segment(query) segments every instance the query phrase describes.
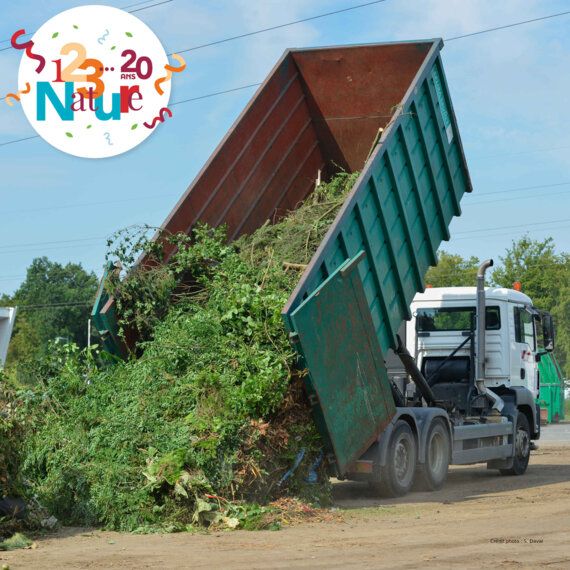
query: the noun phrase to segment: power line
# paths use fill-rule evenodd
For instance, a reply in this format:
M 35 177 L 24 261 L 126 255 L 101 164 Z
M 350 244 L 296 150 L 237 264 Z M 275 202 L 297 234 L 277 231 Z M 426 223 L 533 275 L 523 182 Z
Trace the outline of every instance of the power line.
M 146 200 L 159 200 L 179 196 L 179 193 L 167 193 L 169 194 L 139 196 L 135 196 L 118 200 L 113 200 L 82 203 L 67 203 L 62 205 L 39 208 L 3 211 L 3 214 L 8 215 L 50 211 L 68 209 L 87 207 L 104 206 L 115 204 L 136 202 Z M 495 196 L 517 191 L 524 191 L 534 189 L 557 187 L 565 185 L 570 185 L 570 181 L 552 184 L 533 186 L 514 188 L 489 192 L 476 193 L 470 194 L 468 198 L 470 202 L 481 196 Z M 474 203 L 469 203 L 470 206 L 479 205 L 510 200 L 510 197 L 503 200 L 492 200 L 478 201 Z M 541 193 L 541 196 L 553 196 L 568 193 L 565 191 L 560 192 L 549 192 Z M 517 200 L 536 197 L 535 196 L 517 197 Z
M 221 43 L 248 36 L 257 34 L 306 21 L 312 20 L 355 9 L 386 1 L 387 0 L 375 0 L 375 1 L 328 13 L 319 15 L 272 27 L 224 39 L 174 52 L 175 53 L 182 53 Z M 570 11 L 568 11 L 539 18 L 518 22 L 503 26 L 488 29 L 468 34 L 447 39 L 444 41 L 450 41 L 479 34 L 500 30 L 506 28 L 522 25 L 533 22 L 546 19 L 562 16 L 570 13 Z M 194 101 L 259 86 L 262 83 L 255 83 L 213 93 L 176 102 L 169 104 L 171 106 Z M 39 138 L 39 135 L 2 142 L 0 146 L 3 146 L 37 138 Z
M 199 100 L 219 95 L 237 91 L 259 86 L 263 83 L 255 83 L 239 87 L 217 92 L 212 93 L 201 96 L 191 98 L 169 104 L 171 107 L 176 105 L 185 103 Z
M 473 195 L 473 197 L 492 195 L 508 193 L 513 192 L 523 191 L 535 189 L 555 187 L 566 185 L 570 185 L 570 182 L 561 182 L 559 183 L 555 183 L 543 185 L 531 186 L 521 187 L 504 190 L 487 192 L 478 193 Z
M 565 146 L 554 147 L 546 148 L 541 148 L 513 153 L 504 154 L 493 154 L 481 156 L 470 156 L 470 160 L 477 160 L 493 158 L 506 158 L 523 155 L 531 154 L 535 154 L 541 152 L 550 152 L 560 150 L 565 150 L 570 148 L 570 144 Z
M 496 237 L 508 235 L 518 235 L 540 231 L 549 231 L 553 230 L 564 229 L 570 226 L 570 224 L 566 224 L 556 227 L 549 227 L 529 229 L 520 231 L 513 234 L 509 231 L 505 232 L 491 233 L 486 233 L 479 237 L 483 238 Z M 454 238 L 454 241 L 457 241 L 469 239 L 474 239 L 475 236 L 463 236 L 461 237 Z M 500 229 L 498 228 L 492 228 L 495 229 Z
M 247 85 L 226 90 L 222 91 L 215 92 L 208 94 L 170 103 L 169 107 L 175 106 L 181 104 L 199 100 L 208 98 L 224 94 L 259 86 L 263 83 L 255 83 Z M 39 134 L 34 136 L 26 137 L 0 143 L 0 146 L 3 146 L 38 138 L 40 138 Z
M 148 196 L 135 196 L 119 200 L 100 201 L 96 202 L 82 203 L 68 203 L 58 206 L 51 206 L 42 208 L 24 209 L 5 211 L 1 212 L 5 215 L 20 214 L 27 214 L 35 212 L 41 212 L 65 209 L 70 209 L 82 207 L 90 207 L 102 205 L 125 203 L 131 203 L 136 201 L 151 200 L 161 200 L 164 198 L 169 198 L 179 196 L 179 194 L 170 193 L 164 194 Z
M 40 138 L 39 135 L 35 135 L 33 136 L 27 137 L 13 140 L 2 143 L 0 143 L 0 146 L 3 146 L 20 142 L 37 138 Z
M 504 198 L 496 200 L 486 200 L 466 203 L 470 206 L 477 206 L 496 203 L 504 202 L 508 201 L 512 201 L 512 198 Z M 540 197 L 546 196 L 551 197 L 551 196 L 564 195 L 568 196 L 569 195 L 568 191 L 562 191 L 558 192 L 552 192 L 544 193 L 540 194 Z M 535 199 L 539 196 L 535 194 L 528 196 L 517 196 L 516 201 L 518 202 L 522 200 Z M 502 192 L 497 193 L 502 195 Z
M 132 13 L 133 13 L 151 8 L 164 4 L 174 1 L 172 0 L 163 0 L 162 2 L 158 2 L 158 3 L 147 6 L 134 10 L 130 10 L 127 12 Z
M 120 8 L 122 10 L 126 10 L 133 7 L 139 6 L 143 4 L 148 4 L 156 0 L 143 0 L 145 1 L 138 2 L 134 4 L 131 4 L 127 6 Z M 148 6 L 151 7 L 153 6 Z
M 132 13 L 136 12 L 157 6 L 168 3 L 174 0 L 164 0 L 160 2 L 134 10 L 126 10 L 126 8 L 133 7 L 148 3 L 153 0 L 146 0 L 143 2 L 139 2 L 119 9 Z M 0 48 L 0 52 L 12 49 L 12 46 L 8 46 L 3 48 Z M 32 36 L 31 35 L 35 34 L 37 30 L 36 31 L 24 34 L 20 37 Z M 0 43 L 10 42 L 11 38 L 5 40 L 1 40 Z
M 313 20 L 318 19 L 377 4 L 385 2 L 387 0 L 375 0 L 366 3 L 330 12 L 321 14 L 274 26 L 250 32 L 200 45 L 173 52 L 178 54 L 196 50 L 246 37 L 255 35 L 282 28 Z M 160 5 L 173 0 L 166 0 L 166 1 L 130 11 L 130 13 Z M 244 86 L 238 88 L 220 92 L 220 94 L 247 88 L 249 86 Z M 11 49 L 11 45 L 7 47 L 0 49 L 0 51 Z M 197 100 L 198 98 L 188 100 Z M 170 52 L 169 56 L 173 54 Z
M 505 25 L 487 29 L 482 30 L 445 39 L 447 42 L 455 40 L 482 34 L 500 30 L 506 29 L 531 23 L 544 20 L 562 16 L 570 14 L 570 11 L 567 11 L 559 13 L 545 16 L 523 21 L 513 23 Z
M 334 15 L 384 2 L 387 0 L 375 0 L 366 3 L 313 16 L 286 23 L 273 26 L 251 32 L 245 33 L 192 47 L 173 52 L 178 54 L 196 50 L 243 38 L 294 25 Z
M 48 304 L 26 305 L 18 305 L 18 311 L 23 310 L 33 310 L 49 308 L 61 308 L 79 306 L 93 305 L 94 301 L 70 302 L 54 303 Z
M 47 242 L 33 242 L 22 244 L 1 245 L 0 249 L 8 249 L 16 247 L 24 247 L 40 245 L 49 245 L 65 243 L 73 243 L 98 240 L 107 239 L 106 237 L 94 237 L 92 238 L 83 238 L 71 240 L 62 240 Z
M 548 224 L 563 223 L 570 222 L 570 218 L 564 218 L 566 219 L 552 220 L 548 221 L 522 224 L 520 224 L 509 226 L 504 226 L 488 228 L 480 228 L 480 229 L 457 232 L 453 235 L 461 235 L 469 233 L 483 233 L 487 231 L 493 231 L 499 229 L 517 229 L 515 228 L 534 226 Z
M 562 268 L 568 265 L 570 261 L 561 259 L 557 261 L 544 261 L 526 262 L 523 260 L 520 261 L 524 264 L 525 268 L 539 266 L 546 268 L 555 267 Z M 440 271 L 439 275 L 454 275 L 461 274 L 463 270 L 455 269 L 447 269 L 444 271 Z M 7 281 L 20 279 L 24 280 L 26 279 L 26 275 L 19 276 L 5 277 L 0 276 L 0 281 Z M 458 255 L 464 262 L 470 261 L 459 254 L 455 254 L 446 250 L 440 250 L 449 255 Z M 97 273 L 97 271 L 102 271 L 102 267 L 97 269 L 84 269 L 85 272 L 90 273 Z M 494 265 L 493 270 L 503 267 L 501 265 Z M 560 254 L 564 256 L 564 253 Z
M 473 236 L 465 234 L 479 234 L 485 237 L 489 237 L 497 235 L 508 235 L 512 232 L 503 232 L 496 234 L 491 234 L 487 233 L 497 230 L 511 230 L 521 228 L 526 228 L 521 232 L 516 233 L 518 234 L 532 231 L 536 231 L 565 228 L 570 221 L 570 217 L 564 219 L 552 220 L 540 222 L 520 224 L 509 226 L 502 226 L 487 228 L 478 228 L 478 229 L 455 232 L 451 236 L 453 240 L 472 239 Z M 85 244 L 80 242 L 109 239 L 105 237 L 99 238 L 85 238 L 70 240 L 63 240 L 52 242 L 39 242 L 24 244 L 26 246 L 33 246 L 49 244 L 53 244 L 57 247 L 45 248 L 41 249 L 65 249 L 77 247 L 82 247 L 85 245 L 98 245 L 96 244 Z M 550 227 L 542 228 L 535 228 L 531 230 L 525 229 L 531 226 L 543 226 L 551 224 L 564 224 L 563 226 L 555 228 Z M 9 246 L 0 246 L 1 248 L 21 247 L 20 243 Z M 1 252 L 2 253 L 16 253 L 12 251 Z M 60 246 L 61 243 L 68 244 L 76 244 Z

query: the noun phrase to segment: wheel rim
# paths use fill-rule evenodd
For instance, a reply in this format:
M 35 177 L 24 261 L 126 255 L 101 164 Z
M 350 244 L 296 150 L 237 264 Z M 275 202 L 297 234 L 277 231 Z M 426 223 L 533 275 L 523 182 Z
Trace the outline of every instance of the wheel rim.
M 401 439 L 399 440 L 395 450 L 395 456 L 394 460 L 395 472 L 397 479 L 401 482 L 407 478 L 409 472 L 410 458 L 410 445 L 407 439 Z
M 517 431 L 515 444 L 516 446 L 516 454 L 519 459 L 524 459 L 529 454 L 530 446 L 530 440 L 529 435 L 527 431 L 523 429 L 520 429 Z
M 443 458 L 444 454 L 444 446 L 443 439 L 440 433 L 435 432 L 430 442 L 429 451 L 429 464 L 431 471 L 435 473 L 439 473 L 442 469 L 443 464 L 444 460 Z

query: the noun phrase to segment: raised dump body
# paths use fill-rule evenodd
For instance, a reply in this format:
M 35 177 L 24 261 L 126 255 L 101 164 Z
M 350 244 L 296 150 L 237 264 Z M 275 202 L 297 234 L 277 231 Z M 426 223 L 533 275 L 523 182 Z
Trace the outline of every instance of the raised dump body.
M 334 454 L 338 472 L 342 474 L 374 440 L 396 412 L 382 356 L 396 345 L 396 332 L 403 319 L 410 318 L 410 304 L 415 293 L 424 289 L 423 277 L 428 267 L 436 264 L 436 252 L 442 240 L 448 239 L 450 219 L 460 214 L 459 200 L 471 187 L 453 110 L 439 54 L 444 42 L 436 40 L 298 50 L 287 50 L 161 227 L 171 233 L 189 233 L 199 220 L 215 227 L 226 223 L 230 240 L 261 227 L 268 219 L 273 221 L 295 207 L 314 190 L 317 178 L 327 178 L 340 168 L 362 173 L 283 311 L 294 345 L 308 366 L 307 387 L 313 399 L 319 427 Z M 118 352 L 112 327 L 113 300 L 100 296 L 93 313 L 104 323 L 108 349 Z M 173 246 L 166 245 L 165 264 L 174 252 Z
M 434 42 L 415 74 L 347 199 L 283 310 L 292 339 L 307 368 L 306 383 L 313 402 L 318 425 L 334 454 L 337 470 L 341 475 L 375 441 L 396 412 L 383 359 L 388 350 L 397 348 L 396 333 L 403 320 L 411 318 L 410 305 L 416 292 L 424 290 L 424 276 L 429 266 L 436 264 L 436 252 L 442 240 L 450 238 L 448 228 L 453 216 L 460 215 L 459 199 L 471 188 L 457 127 L 439 56 L 441 42 Z
M 418 192 L 423 193 L 431 186 L 437 187 L 437 193 L 427 199 L 426 206 L 441 213 L 435 221 L 429 219 L 428 263 L 434 263 L 437 244 L 448 236 L 447 219 L 459 212 L 458 201 L 464 191 L 471 189 L 439 56 L 442 40 L 421 41 L 309 49 L 287 50 L 162 225 L 169 233 L 188 233 L 199 220 L 215 226 L 227 224 L 230 240 L 259 228 L 267 219 L 274 220 L 295 207 L 311 193 L 319 176 L 325 179 L 340 168 L 350 171 L 363 170 L 363 178 L 370 172 L 371 161 L 365 164 L 380 129 L 384 131 L 372 160 L 379 155 L 378 151 L 388 144 L 397 144 L 400 150 L 388 159 L 399 174 L 396 183 L 408 186 L 414 181 L 401 179 L 416 176 Z M 93 312 L 93 319 L 106 322 L 106 347 L 113 353 L 123 352 L 112 329 L 114 301 L 100 296 Z M 403 265 L 413 261 L 415 254 L 399 260 L 402 287 L 414 288 Z M 389 200 L 386 221 L 392 227 L 398 205 Z M 412 264 L 415 282 L 421 282 L 425 263 Z M 414 170 L 402 171 L 401 165 L 409 160 L 403 152 L 412 152 Z M 165 264 L 174 252 L 173 246 L 166 245 Z M 403 133 L 409 142 L 403 146 L 397 142 Z M 402 120 L 411 115 L 405 130 L 401 131 Z M 415 233 L 417 223 L 412 216 L 410 230 Z M 312 287 L 319 280 L 311 268 Z M 400 288 L 400 284 L 393 282 L 389 286 Z M 374 317 L 378 325 L 378 310 Z

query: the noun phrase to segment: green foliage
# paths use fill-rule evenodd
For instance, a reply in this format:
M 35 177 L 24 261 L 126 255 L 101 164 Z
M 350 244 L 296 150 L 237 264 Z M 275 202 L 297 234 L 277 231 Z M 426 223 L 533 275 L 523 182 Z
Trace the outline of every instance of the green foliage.
M 87 323 L 98 282 L 94 274 L 85 272 L 80 264 L 69 263 L 64 266 L 56 262 L 51 262 L 45 257 L 35 258 L 27 271 L 26 279 L 12 297 L 3 297 L 3 304 L 19 306 L 6 364 L 7 370 L 22 383 L 27 380 L 21 376 L 19 369 L 21 365 L 31 358 L 47 350 L 49 341 L 61 337 L 82 346 L 87 345 Z
M 281 265 L 282 263 L 297 264 L 305 264 L 309 262 L 319 245 L 359 175 L 359 172 L 351 173 L 341 172 L 328 183 L 319 185 L 307 199 L 301 208 L 294 210 L 278 224 L 271 225 L 267 223 L 250 236 L 245 236 L 236 241 L 236 245 L 242 252 L 242 259 L 256 266 L 264 266 L 270 263 Z M 292 283 L 297 280 L 293 276 Z
M 506 251 L 506 255 L 500 258 L 502 265 L 493 271 L 492 278 L 493 284 L 497 286 L 512 288 L 514 282 L 519 280 L 523 292 L 532 298 L 534 303 L 539 309 L 548 310 L 555 306 L 556 302 L 560 295 L 561 287 L 569 285 L 570 269 L 570 256 L 566 254 L 557 255 L 552 238 L 548 238 L 542 241 L 531 240 L 527 235 L 516 242 L 513 241 L 512 247 Z
M 555 352 L 558 361 L 563 371 L 565 378 L 570 379 L 570 284 L 565 284 L 560 287 L 560 292 L 551 311 L 554 317 L 556 325 L 556 335 Z
M 297 270 L 284 271 L 282 261 L 301 263 L 311 256 L 340 207 L 354 179 L 346 175 L 329 186 L 323 184 L 305 206 L 276 226 L 268 227 L 234 245 L 227 245 L 224 229 L 196 226 L 192 236 L 162 236 L 177 248 L 166 267 L 157 264 L 145 271 L 131 270 L 123 280 L 115 279 L 109 292 L 115 295 L 124 331 L 135 328 L 143 333 L 136 358 L 109 367 L 99 349 L 80 349 L 77 344 L 52 343 L 44 354 L 28 362 L 24 373 L 35 382 L 34 389 L 19 393 L 21 414 L 28 426 L 22 446 L 23 473 L 42 503 L 62 521 L 75 524 L 105 524 L 108 528 L 141 532 L 184 530 L 196 525 L 273 529 L 277 524 L 270 508 L 247 505 L 249 501 L 262 502 L 277 494 L 289 492 L 324 502 L 330 490 L 324 480 L 324 464 L 318 468 L 320 484 L 308 488 L 304 481 L 322 446 L 303 393 L 295 358 L 280 313 L 299 275 Z M 154 262 L 160 259 L 156 245 L 127 232 L 128 244 L 117 243 L 114 252 L 128 269 L 141 253 Z M 280 490 L 277 485 L 303 447 L 306 459 Z
M 555 318 L 557 339 L 555 353 L 558 361 L 566 376 L 570 376 L 570 255 L 566 253 L 557 254 L 552 238 L 548 238 L 542 241 L 531 240 L 527 235 L 512 244 L 512 248 L 508 249 L 505 256 L 501 258 L 502 265 L 493 272 L 492 277 L 493 285 L 511 288 L 514 281 L 519 281 L 523 292 L 529 296 L 537 308 L 551 312 Z
M 444 251 L 438 251 L 438 262 L 437 266 L 429 268 L 426 274 L 425 283 L 433 287 L 449 287 L 456 286 L 467 287 L 476 285 L 476 280 L 477 270 L 480 263 L 479 259 L 475 257 L 471 257 L 467 260 L 456 254 L 451 254 Z
M 19 403 L 13 388 L 8 385 L 4 373 L 0 368 L 0 498 L 7 495 L 16 494 L 22 490 L 22 484 L 20 472 L 20 447 L 22 443 L 24 432 L 22 422 L 18 415 L 18 407 Z
M 16 533 L 11 537 L 4 541 L 0 542 L 0 551 L 7 551 L 26 548 L 32 544 L 32 540 L 20 533 Z

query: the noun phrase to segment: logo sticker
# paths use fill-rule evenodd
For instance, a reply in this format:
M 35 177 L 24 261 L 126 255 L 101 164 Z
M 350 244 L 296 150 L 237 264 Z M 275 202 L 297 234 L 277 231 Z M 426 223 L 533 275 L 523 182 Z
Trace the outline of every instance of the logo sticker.
M 158 38 L 142 21 L 127 12 L 107 6 L 82 6 L 62 12 L 48 21 L 26 42 L 25 30 L 18 30 L 11 38 L 12 48 L 23 50 L 18 79 L 18 92 L 9 94 L 5 99 L 8 104 L 14 107 L 14 101 L 19 101 L 29 122 L 40 136 L 57 149 L 72 155 L 88 158 L 102 158 L 121 154 L 135 147 L 148 137 L 158 125 L 173 115 L 168 107 L 172 74 L 186 69 L 184 59 L 175 53 L 171 56 L 175 63 L 171 64 Z

